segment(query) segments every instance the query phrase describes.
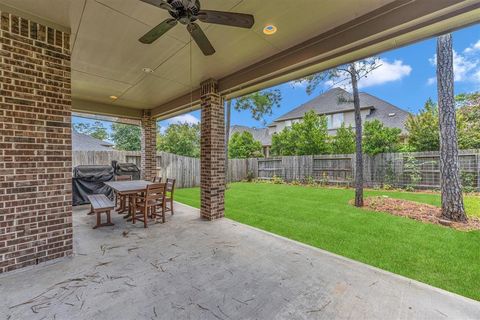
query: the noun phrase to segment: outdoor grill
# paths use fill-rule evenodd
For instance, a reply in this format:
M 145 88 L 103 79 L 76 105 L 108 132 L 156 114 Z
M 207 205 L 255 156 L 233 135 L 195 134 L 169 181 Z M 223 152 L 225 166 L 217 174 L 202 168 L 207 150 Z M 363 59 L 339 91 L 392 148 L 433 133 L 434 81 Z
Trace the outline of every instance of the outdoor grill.
M 137 166 L 136 164 L 130 163 L 119 163 L 115 161 L 112 161 L 112 166 L 114 169 L 115 175 L 117 176 L 130 175 L 132 178 L 132 180 L 139 180 L 140 178 L 140 170 Z
M 72 182 L 72 186 L 73 198 L 72 202 L 73 206 L 86 204 L 90 203 L 87 197 L 88 195 L 97 194 L 104 194 L 110 199 L 114 199 L 114 194 L 112 189 L 104 184 L 105 182 L 114 180 L 114 171 L 112 167 L 108 165 L 82 165 L 74 168 Z

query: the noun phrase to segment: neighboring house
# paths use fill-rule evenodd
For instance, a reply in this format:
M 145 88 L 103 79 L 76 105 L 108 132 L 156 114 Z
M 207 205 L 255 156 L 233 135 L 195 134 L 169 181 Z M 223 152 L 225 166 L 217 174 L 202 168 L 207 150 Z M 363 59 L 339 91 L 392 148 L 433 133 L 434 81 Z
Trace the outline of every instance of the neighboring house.
M 264 147 L 264 155 L 268 157 L 273 134 L 280 132 L 285 128 L 292 126 L 293 123 L 300 122 L 305 114 L 309 111 L 314 110 L 317 114 L 326 116 L 329 134 L 335 135 L 337 130 L 343 124 L 347 126 L 355 127 L 353 98 L 352 94 L 340 88 L 334 88 L 295 108 L 274 120 L 267 128 L 251 128 L 243 126 L 236 126 L 232 127 L 231 132 L 240 131 L 247 131 L 251 132 L 255 139 L 261 142 Z M 407 132 L 405 126 L 406 121 L 409 114 L 408 112 L 368 93 L 359 92 L 360 100 L 362 122 L 378 119 L 387 127 L 400 128 L 404 136 Z
M 240 133 L 246 131 L 250 132 L 255 140 L 260 141 L 262 145 L 262 151 L 265 157 L 268 157 L 271 145 L 272 140 L 272 136 L 268 133 L 268 129 L 266 128 L 260 128 L 250 127 L 238 125 L 233 125 L 230 130 L 230 138 L 234 133 L 238 132 Z
M 112 151 L 114 144 L 97 139 L 85 134 L 79 133 L 72 129 L 72 150 L 75 151 Z
M 327 119 L 328 130 L 331 135 L 335 135 L 336 131 L 342 125 L 355 127 L 353 97 L 350 93 L 340 88 L 334 88 L 307 102 L 274 120 L 268 127 L 270 134 L 278 133 L 286 127 L 290 127 L 293 123 L 301 121 L 306 112 L 313 110 L 319 115 L 325 115 Z M 409 114 L 408 112 L 393 105 L 381 99 L 366 93 L 359 92 L 362 122 L 378 119 L 387 127 L 400 128 L 403 134 L 406 134 L 405 123 Z

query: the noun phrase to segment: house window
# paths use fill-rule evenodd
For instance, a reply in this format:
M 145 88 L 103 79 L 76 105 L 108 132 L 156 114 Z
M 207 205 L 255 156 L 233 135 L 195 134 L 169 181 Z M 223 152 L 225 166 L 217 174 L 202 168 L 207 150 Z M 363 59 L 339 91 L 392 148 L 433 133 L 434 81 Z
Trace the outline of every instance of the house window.
M 292 121 L 291 120 L 287 120 L 286 122 L 285 120 L 285 126 L 287 127 L 291 127 L 292 125 Z
M 328 129 L 335 129 L 340 128 L 344 121 L 344 114 L 342 113 L 338 113 L 336 114 L 328 115 L 327 117 L 327 121 Z

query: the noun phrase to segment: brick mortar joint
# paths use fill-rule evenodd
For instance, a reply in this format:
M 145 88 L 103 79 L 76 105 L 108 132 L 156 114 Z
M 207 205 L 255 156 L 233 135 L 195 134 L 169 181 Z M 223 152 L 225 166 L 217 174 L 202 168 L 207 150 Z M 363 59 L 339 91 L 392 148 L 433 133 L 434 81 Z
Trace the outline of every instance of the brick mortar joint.
M 37 41 L 42 44 L 67 50 L 68 51 L 63 53 L 70 55 L 70 39 L 71 33 L 60 30 L 54 28 L 10 12 L 6 10 L 0 10 L 0 32 L 6 32 L 14 34 L 16 36 L 31 40 Z M 49 31 L 52 30 L 53 36 L 52 43 L 48 42 L 50 38 Z M 26 35 L 22 32 L 24 28 L 28 28 Z M 26 20 L 27 27 L 21 24 Z M 61 45 L 56 44 L 59 42 L 58 38 L 61 38 Z M 8 17 L 8 21 L 4 21 L 7 19 Z

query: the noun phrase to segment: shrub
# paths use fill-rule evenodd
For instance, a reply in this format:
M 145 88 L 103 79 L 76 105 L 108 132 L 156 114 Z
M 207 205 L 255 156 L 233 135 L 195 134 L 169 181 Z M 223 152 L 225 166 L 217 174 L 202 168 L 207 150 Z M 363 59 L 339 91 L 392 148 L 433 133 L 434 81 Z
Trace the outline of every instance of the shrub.
M 421 180 L 422 179 L 420 169 L 418 162 L 418 161 L 413 155 L 409 154 L 407 154 L 405 160 L 404 168 L 409 181 L 405 188 L 408 191 L 414 191 L 416 187 Z
M 388 160 L 385 170 L 385 177 L 384 179 L 385 185 L 389 185 L 392 186 L 394 185 L 396 180 L 396 175 L 393 166 L 392 160 Z
M 253 181 L 255 177 L 254 176 L 254 172 L 250 170 L 249 172 L 248 170 L 247 176 L 247 180 L 248 182 L 252 182 Z
M 294 122 L 291 127 L 287 127 L 280 132 L 273 135 L 272 138 L 272 142 L 271 153 L 274 155 L 281 155 L 285 156 L 292 155 L 307 155 L 328 154 L 330 149 L 327 120 L 325 116 L 319 116 L 313 110 L 306 113 L 300 122 Z
M 315 185 L 315 181 L 313 177 L 311 176 L 307 176 L 305 179 L 305 184 L 308 185 Z
M 394 188 L 392 185 L 388 184 L 384 184 L 383 187 L 384 190 L 393 190 Z
M 391 152 L 395 152 L 397 151 L 400 140 L 401 129 L 395 128 L 391 128 L 387 127 L 381 122 L 377 119 L 365 122 L 364 127 L 364 133 L 363 142 L 364 152 L 372 156 L 376 155 L 380 153 Z
M 463 192 L 468 193 L 475 192 L 474 182 L 475 180 L 475 176 L 473 173 L 465 172 L 461 172 L 461 178 L 462 182 Z
M 246 130 L 242 132 L 235 132 L 230 139 L 228 147 L 229 158 L 236 158 L 238 159 L 243 158 L 262 157 L 262 144 L 258 141 L 254 139 L 252 134 Z
M 410 192 L 414 192 L 415 190 L 415 189 L 412 185 L 409 185 L 405 186 L 404 190 Z
M 324 171 L 320 180 L 320 185 L 324 186 L 328 185 L 329 181 L 328 176 L 329 175 L 325 172 Z
M 284 182 L 284 180 L 282 178 L 275 175 L 274 175 L 271 180 L 271 183 L 276 184 L 283 184 Z

